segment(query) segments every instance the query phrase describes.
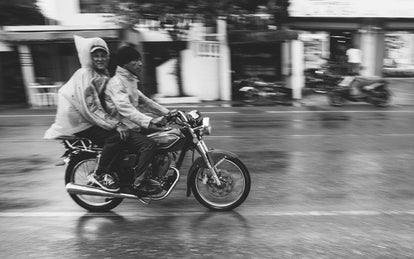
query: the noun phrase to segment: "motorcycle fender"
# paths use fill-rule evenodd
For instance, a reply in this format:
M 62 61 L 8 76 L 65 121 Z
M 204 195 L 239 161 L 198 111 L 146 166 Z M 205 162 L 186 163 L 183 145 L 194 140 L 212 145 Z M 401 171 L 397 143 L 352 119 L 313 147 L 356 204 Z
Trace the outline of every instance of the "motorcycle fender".
M 363 89 L 368 91 L 372 91 L 373 90 L 380 87 L 383 87 L 384 84 L 381 82 L 376 82 L 378 83 L 374 83 L 369 85 L 363 86 Z
M 186 193 L 187 197 L 191 195 L 190 179 L 191 179 L 193 174 L 194 174 L 201 168 L 208 168 L 203 158 L 202 157 L 198 157 L 194 162 L 190 168 L 187 177 L 187 191 Z M 231 157 L 238 157 L 237 155 L 229 151 L 217 149 L 213 149 L 208 151 L 208 154 L 210 158 L 214 164 L 221 160 L 222 158 Z

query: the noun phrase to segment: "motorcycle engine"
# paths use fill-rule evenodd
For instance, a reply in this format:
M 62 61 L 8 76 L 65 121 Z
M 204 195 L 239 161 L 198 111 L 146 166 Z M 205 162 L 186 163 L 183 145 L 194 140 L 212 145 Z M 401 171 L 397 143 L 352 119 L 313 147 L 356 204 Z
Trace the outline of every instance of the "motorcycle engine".
M 152 165 L 153 175 L 158 175 L 156 176 L 162 177 L 166 174 L 172 162 L 172 158 L 169 154 L 165 155 L 164 154 L 162 155 L 158 155 L 154 157 Z

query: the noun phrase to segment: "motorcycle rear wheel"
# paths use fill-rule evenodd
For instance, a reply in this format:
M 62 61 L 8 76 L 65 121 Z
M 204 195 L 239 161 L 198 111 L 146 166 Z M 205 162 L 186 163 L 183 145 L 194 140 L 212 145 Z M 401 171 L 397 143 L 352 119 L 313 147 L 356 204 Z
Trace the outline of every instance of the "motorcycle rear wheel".
M 243 203 L 247 197 L 250 191 L 251 183 L 250 175 L 247 168 L 245 166 L 237 157 L 226 157 L 222 162 L 216 165 L 218 176 L 222 184 L 220 187 L 215 184 L 210 172 L 208 168 L 201 168 L 191 176 L 190 183 L 191 189 L 198 202 L 209 209 L 223 211 L 231 210 L 237 207 Z
M 84 185 L 90 185 L 89 181 L 87 180 L 87 176 L 92 173 L 95 168 L 97 160 L 95 156 L 90 154 L 82 154 L 77 157 L 73 157 L 69 163 L 66 170 L 65 184 L 71 183 L 75 184 Z M 80 206 L 85 209 L 92 212 L 106 212 L 111 210 L 118 206 L 123 200 L 122 198 L 111 198 L 88 195 L 71 194 L 70 192 L 70 197 Z

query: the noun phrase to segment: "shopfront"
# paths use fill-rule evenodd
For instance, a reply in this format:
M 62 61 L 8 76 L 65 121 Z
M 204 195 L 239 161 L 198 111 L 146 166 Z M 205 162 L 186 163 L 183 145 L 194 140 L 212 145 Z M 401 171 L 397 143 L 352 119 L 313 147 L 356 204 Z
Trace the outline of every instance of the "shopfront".
M 32 107 L 55 106 L 57 91 L 62 85 L 80 67 L 75 46 L 73 40 L 73 36 L 77 35 L 85 37 L 101 37 L 105 39 L 112 54 L 114 54 L 119 43 L 119 29 L 115 28 L 102 29 L 74 28 L 67 28 L 59 26 L 9 26 L 3 28 L 4 30 L 1 35 L 2 42 L 11 47 L 6 51 L 0 52 L 0 103 L 4 104 L 9 103 L 26 103 Z M 113 61 L 109 66 L 112 72 L 116 69 Z
M 301 31 L 300 37 L 305 43 L 306 67 L 316 66 L 326 60 L 333 62 L 339 66 L 346 63 L 346 50 L 352 46 L 359 48 L 362 54 L 361 74 L 366 76 L 383 75 L 388 76 L 414 72 L 414 33 L 414 8 L 410 1 L 404 0 L 397 0 L 392 3 L 376 2 L 365 0 L 323 0 L 319 1 L 305 0 L 292 0 L 290 8 L 290 28 Z

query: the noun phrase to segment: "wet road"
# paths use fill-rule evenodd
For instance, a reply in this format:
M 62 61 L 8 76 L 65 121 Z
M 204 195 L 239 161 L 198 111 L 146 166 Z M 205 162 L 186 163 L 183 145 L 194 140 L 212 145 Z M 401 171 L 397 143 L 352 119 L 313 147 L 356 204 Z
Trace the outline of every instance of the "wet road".
M 252 190 L 246 202 L 233 212 L 213 213 L 198 204 L 193 197 L 185 197 L 185 176 L 189 166 L 188 161 L 182 168 L 183 178 L 167 200 L 146 205 L 127 199 L 111 213 L 88 213 L 76 205 L 65 192 L 63 178 L 64 168 L 54 166 L 63 150 L 59 143 L 40 139 L 43 133 L 53 120 L 52 111 L 20 110 L 0 111 L 0 225 L 0 258 L 224 258 L 414 258 L 414 174 L 414 107 L 393 107 L 383 110 L 363 105 L 338 109 L 328 108 L 267 107 L 199 108 L 212 118 L 213 135 L 206 138 L 206 142 L 212 147 L 233 151 L 245 162 L 252 175 Z

